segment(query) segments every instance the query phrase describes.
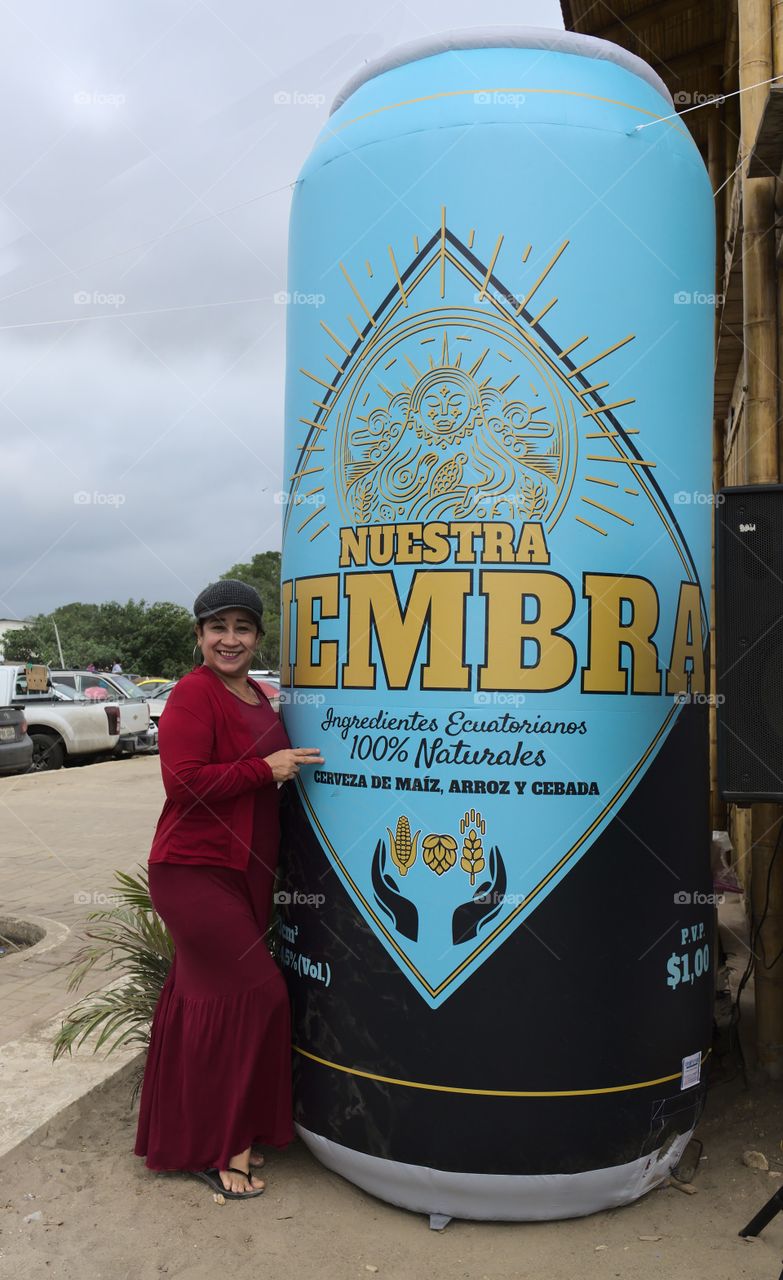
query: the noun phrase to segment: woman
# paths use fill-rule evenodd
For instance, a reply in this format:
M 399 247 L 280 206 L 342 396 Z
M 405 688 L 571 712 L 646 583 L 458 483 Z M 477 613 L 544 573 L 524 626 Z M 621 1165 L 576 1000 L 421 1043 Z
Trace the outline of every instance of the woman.
M 202 591 L 194 604 L 196 638 L 204 663 L 182 678 L 171 693 L 159 729 L 159 751 L 166 798 L 148 858 L 151 901 L 172 935 L 176 953 L 154 1015 L 143 1086 L 135 1151 L 152 1170 L 188 1170 L 231 1199 L 259 1196 L 265 1185 L 250 1169 L 264 1163 L 260 1156 L 251 1161 L 252 1144 L 286 1145 L 292 1138 L 289 1008 L 285 984 L 265 944 L 279 843 L 278 786 L 295 776 L 303 765 L 324 763 L 317 748 L 293 748 L 260 686 L 247 677 L 262 630 L 262 600 L 252 587 L 236 580 L 221 580 Z

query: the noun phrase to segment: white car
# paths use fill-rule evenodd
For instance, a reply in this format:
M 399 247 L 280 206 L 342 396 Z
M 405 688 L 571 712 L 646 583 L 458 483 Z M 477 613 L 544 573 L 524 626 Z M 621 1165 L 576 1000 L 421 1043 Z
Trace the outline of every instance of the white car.
M 74 670 L 66 671 L 53 669 L 50 673 L 52 681 L 64 689 L 72 690 L 76 699 L 95 703 L 108 702 L 119 706 L 121 731 L 117 754 L 132 754 L 137 750 L 151 750 L 156 744 L 156 734 L 150 734 L 150 717 L 147 701 L 132 682 L 122 675 Z
M 165 708 L 166 702 L 170 694 L 177 682 L 173 681 L 162 686 L 155 691 L 153 695 L 147 698 L 147 704 L 149 708 L 151 722 L 157 727 L 160 718 Z

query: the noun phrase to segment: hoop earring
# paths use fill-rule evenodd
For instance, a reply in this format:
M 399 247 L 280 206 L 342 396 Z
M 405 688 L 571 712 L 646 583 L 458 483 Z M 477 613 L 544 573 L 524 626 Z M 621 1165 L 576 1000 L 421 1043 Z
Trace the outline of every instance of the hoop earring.
M 197 643 L 193 647 L 193 666 L 199 665 L 201 664 L 197 664 L 197 659 L 196 654 L 201 652 Z M 202 655 L 202 663 L 203 661 L 203 653 Z

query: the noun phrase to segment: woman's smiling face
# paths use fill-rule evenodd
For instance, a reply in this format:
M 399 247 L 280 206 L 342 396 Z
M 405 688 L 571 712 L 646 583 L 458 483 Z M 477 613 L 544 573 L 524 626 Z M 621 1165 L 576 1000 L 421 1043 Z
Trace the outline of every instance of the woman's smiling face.
M 245 677 L 252 666 L 254 652 L 260 636 L 257 622 L 252 615 L 241 609 L 229 609 L 204 620 L 197 633 L 205 664 L 224 677 Z

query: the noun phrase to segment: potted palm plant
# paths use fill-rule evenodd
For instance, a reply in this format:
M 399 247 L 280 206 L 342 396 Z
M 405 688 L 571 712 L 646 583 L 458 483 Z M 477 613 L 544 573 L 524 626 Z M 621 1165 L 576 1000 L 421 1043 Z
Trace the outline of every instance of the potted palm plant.
M 93 970 L 116 977 L 101 989 L 84 995 L 67 1015 L 54 1041 L 54 1061 L 91 1039 L 93 1053 L 105 1047 L 107 1055 L 124 1045 L 137 1044 L 141 1050 L 148 1046 L 152 1019 L 159 996 L 173 959 L 173 943 L 164 923 L 155 911 L 150 898 L 146 868 L 141 868 L 138 876 L 115 871 L 114 905 L 89 914 L 85 934 L 85 943 L 71 961 L 72 970 L 67 989 L 75 992 Z M 134 1097 L 140 1086 L 140 1072 L 134 1086 Z

